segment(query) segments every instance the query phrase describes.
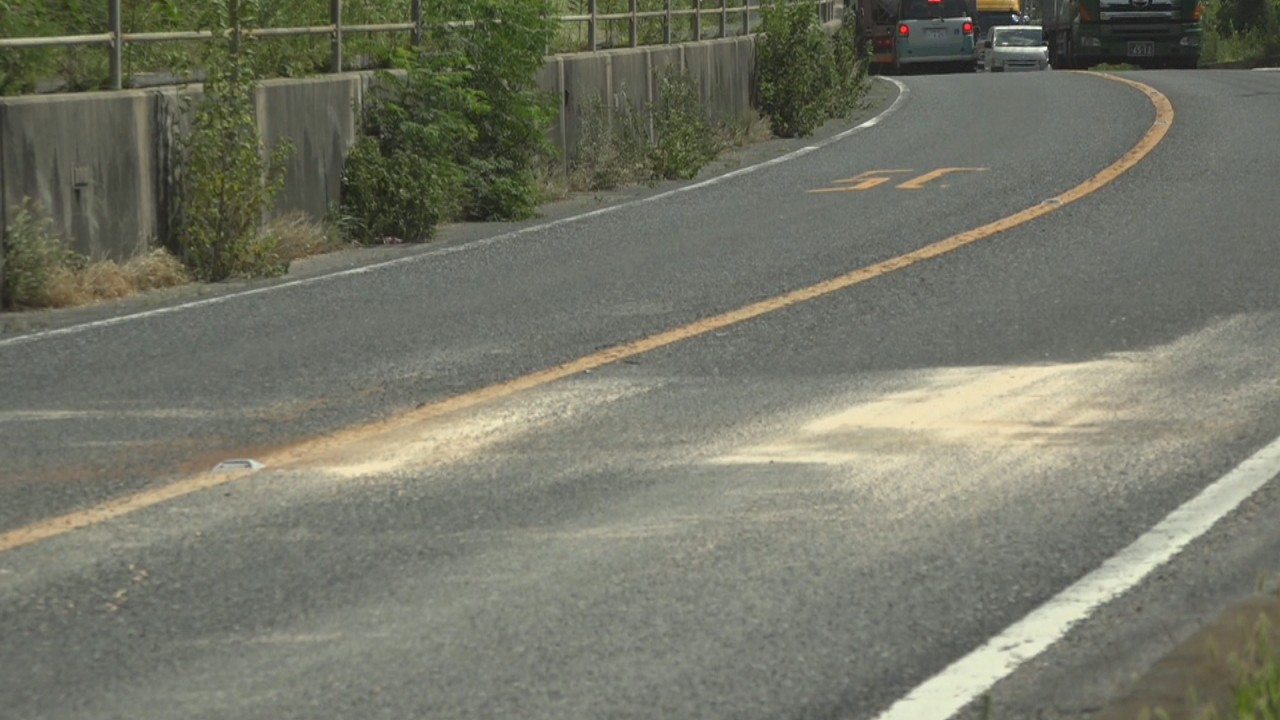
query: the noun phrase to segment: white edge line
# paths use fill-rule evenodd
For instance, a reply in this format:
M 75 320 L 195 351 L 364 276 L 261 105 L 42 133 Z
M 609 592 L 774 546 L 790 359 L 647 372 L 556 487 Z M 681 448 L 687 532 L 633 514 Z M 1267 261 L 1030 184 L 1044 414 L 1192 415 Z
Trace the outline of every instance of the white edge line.
M 909 94 L 908 86 L 893 78 L 881 77 L 897 87 L 899 93 L 890 106 L 874 117 L 858 125 L 816 143 L 757 164 L 741 168 L 695 183 L 646 197 L 527 227 L 464 244 L 445 247 L 404 257 L 331 273 L 228 294 L 196 301 L 79 324 L 0 339 L 0 348 L 22 345 L 52 338 L 77 334 L 92 330 L 165 315 L 286 289 L 300 287 L 381 270 L 427 259 L 485 247 L 529 234 L 666 199 L 670 197 L 719 184 L 729 180 L 798 158 L 873 127 L 889 116 L 897 112 Z
M 1019 621 L 908 693 L 875 720 L 946 720 L 1067 634 L 1074 625 L 1090 616 L 1099 607 L 1126 592 L 1205 533 L 1258 490 L 1280 474 L 1280 438 L 1276 439 L 1178 508 L 1123 550 Z

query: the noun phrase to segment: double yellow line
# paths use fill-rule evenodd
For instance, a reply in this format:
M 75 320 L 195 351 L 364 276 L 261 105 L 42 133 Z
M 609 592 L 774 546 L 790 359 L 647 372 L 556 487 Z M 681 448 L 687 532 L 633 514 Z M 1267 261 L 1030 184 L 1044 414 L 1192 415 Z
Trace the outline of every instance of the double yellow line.
M 305 441 L 262 459 L 271 468 L 287 467 L 321 451 L 352 447 L 365 438 L 400 427 L 416 424 L 503 398 L 691 338 L 697 337 L 854 286 L 942 255 L 1039 218 L 1100 189 L 1137 164 L 1159 144 L 1171 127 L 1175 113 L 1168 99 L 1154 88 L 1126 78 L 1103 74 L 1108 79 L 1128 85 L 1147 96 L 1157 113 L 1153 125 L 1125 155 L 1083 183 L 1045 202 L 1012 215 L 881 262 L 809 286 L 637 340 L 607 348 L 581 358 L 429 404 L 386 421 L 345 430 L 326 437 Z M 209 473 L 149 489 L 0 534 L 0 553 L 113 519 L 163 502 L 238 480 L 245 474 L 215 474 Z

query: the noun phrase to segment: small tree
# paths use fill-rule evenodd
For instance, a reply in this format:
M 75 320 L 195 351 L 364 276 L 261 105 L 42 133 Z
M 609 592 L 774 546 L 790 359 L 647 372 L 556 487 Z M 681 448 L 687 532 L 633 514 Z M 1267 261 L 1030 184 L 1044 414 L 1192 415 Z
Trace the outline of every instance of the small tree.
M 648 155 L 653 177 L 663 179 L 691 179 L 709 162 L 715 158 L 720 149 L 717 135 L 704 111 L 696 81 L 689 72 L 676 65 L 667 65 L 658 72 L 658 98 L 650 110 L 654 128 L 654 144 Z
M 465 218 L 480 220 L 510 220 L 531 217 L 536 211 L 538 192 L 535 171 L 553 151 L 546 133 L 556 114 L 555 100 L 538 88 L 535 75 L 545 66 L 545 48 L 556 27 L 551 7 L 546 0 L 455 0 L 451 7 L 462 25 L 436 24 L 435 44 L 455 50 L 469 69 L 467 86 L 484 100 L 470 105 L 468 119 L 477 131 L 464 161 L 468 178 L 467 198 L 462 209 Z
M 281 274 L 288 268 L 275 257 L 273 240 L 259 236 L 259 227 L 284 181 L 284 162 L 292 147 L 283 142 L 267 155 L 256 122 L 254 99 L 257 84 L 250 45 L 241 41 L 241 30 L 254 21 L 257 0 L 212 0 L 203 6 L 205 27 L 231 29 L 227 45 L 213 45 L 205 60 L 207 76 L 203 96 L 196 105 L 190 132 L 181 143 L 181 223 L 178 242 L 182 257 L 198 278 L 215 281 L 234 276 L 267 276 Z
M 760 108 L 769 117 L 774 133 L 783 137 L 808 136 L 827 119 L 832 105 L 831 97 L 837 78 L 832 43 L 820 25 L 813 7 L 809 3 L 774 0 L 762 8 L 762 34 L 757 47 L 757 71 Z
M 445 53 L 429 55 L 402 53 L 395 59 L 405 74 L 381 73 L 380 84 L 362 110 L 362 135 L 345 162 L 342 181 L 342 212 L 351 219 L 354 239 L 367 244 L 389 238 L 418 243 L 432 238 L 438 224 L 456 215 L 462 203 L 466 177 L 464 164 L 466 148 L 475 141 L 476 131 L 468 118 L 484 100 L 481 94 L 467 87 L 469 73 L 455 69 L 461 64 L 457 55 Z
M 391 237 L 412 242 L 430 240 L 438 224 L 456 218 L 488 220 L 525 218 L 534 214 L 539 194 L 536 171 L 551 150 L 546 133 L 555 111 L 547 96 L 537 89 L 536 74 L 544 63 L 543 50 L 554 27 L 546 0 L 457 0 L 451 4 L 449 20 L 466 20 L 452 25 L 434 17 L 425 50 L 401 51 L 394 60 L 402 74 L 383 73 L 379 88 L 361 112 L 363 136 L 345 162 L 343 180 L 343 212 L 354 220 L 356 239 L 368 243 Z

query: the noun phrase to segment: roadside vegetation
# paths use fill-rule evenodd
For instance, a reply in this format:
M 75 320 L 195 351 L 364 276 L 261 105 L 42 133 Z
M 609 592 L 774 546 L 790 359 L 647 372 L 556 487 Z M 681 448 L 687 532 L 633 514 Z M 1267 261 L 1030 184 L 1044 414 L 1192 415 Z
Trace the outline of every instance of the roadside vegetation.
M 1280 0 L 1209 0 L 1203 17 L 1204 37 L 1201 59 L 1202 64 L 1209 63 L 1251 61 L 1280 57 Z
M 864 52 L 858 45 L 852 23 L 843 23 L 834 34 L 826 33 L 812 9 L 806 5 L 774 2 L 763 7 L 762 35 L 757 48 L 758 105 L 770 119 L 774 133 L 782 137 L 806 137 L 828 120 L 851 115 L 859 106 L 867 85 L 867 65 Z
M 601 191 L 632 184 L 692 178 L 725 150 L 771 137 L 808 135 L 828 119 L 848 116 L 860 107 L 867 83 L 865 68 L 849 29 L 826 33 L 810 3 L 771 2 L 762 9 L 762 35 L 756 70 L 763 116 L 754 113 L 727 120 L 710 117 L 696 78 L 679 66 L 662 67 L 655 76 L 655 101 L 643 104 L 616 97 L 612 108 L 599 96 L 587 104 L 580 141 L 565 160 L 548 139 L 558 102 L 536 86 L 549 37 L 557 37 L 556 4 L 575 0 L 450 0 L 447 13 L 465 23 L 428 25 L 421 48 L 404 44 L 391 50 L 360 116 L 361 136 L 344 162 L 340 203 L 322 220 L 274 211 L 292 148 L 287 141 L 268 148 L 257 126 L 254 99 L 264 72 L 280 65 L 276 52 L 244 35 L 247 29 L 293 22 L 275 17 L 285 7 L 274 0 L 199 0 L 184 5 L 184 16 L 198 16 L 199 27 L 215 30 L 220 40 L 200 44 L 193 61 L 206 75 L 201 91 L 190 95 L 178 141 L 176 223 L 171 245 L 123 265 L 73 254 L 35 202 L 11 208 L 3 245 L 3 308 L 22 309 L 82 304 L 187 282 L 279 276 L 297 259 L 353 246 L 431 241 L 442 224 L 467 221 L 510 221 L 534 217 L 540 204 L 575 191 Z M 373 0 L 348 0 L 347 7 L 369 9 Z
M 81 91 L 105 88 L 109 77 L 109 54 L 103 45 L 82 47 L 6 49 L 0 56 L 0 96 L 38 91 Z M 0 37 L 29 37 L 96 34 L 108 32 L 107 0 L 81 0 L 74 2 L 13 2 L 0 4 Z M 123 71 L 127 87 L 179 78 L 203 77 L 201 42 L 180 43 L 131 43 L 124 48 Z M 328 71 L 330 61 L 328 36 L 265 38 L 253 41 L 257 48 L 253 60 L 254 73 L 262 77 L 297 77 Z M 220 26 L 210 22 L 207 0 L 121 0 L 122 31 L 131 33 L 215 30 Z M 409 32 L 376 34 L 345 33 L 343 37 L 344 69 L 385 69 L 397 66 L 397 52 L 409 44 Z M 330 23 L 329 0 L 258 0 L 255 11 L 259 28 L 320 26 Z M 344 26 L 411 22 L 408 0 L 343 0 L 342 19 Z M 588 49 L 587 23 L 576 22 L 549 25 L 539 43 L 546 53 L 575 52 Z M 721 37 L 721 15 L 705 13 L 696 36 L 692 16 L 674 16 L 670 35 L 675 42 Z M 631 43 L 629 19 L 601 21 L 597 30 L 597 48 L 626 47 Z M 637 21 L 637 45 L 655 44 L 663 42 L 665 18 L 648 16 Z M 447 20 L 461 20 L 453 2 L 431 2 L 423 2 L 424 26 L 428 28 Z M 549 0 L 546 5 L 550 17 L 587 14 L 589 0 Z M 624 14 L 629 12 L 629 0 L 597 0 L 598 14 Z M 732 12 L 723 16 L 726 36 L 742 33 L 742 14 Z M 663 11 L 664 0 L 638 0 L 639 12 Z M 673 10 L 693 10 L 696 0 L 673 0 Z M 752 10 L 751 28 L 756 29 L 759 12 Z
M 38 206 L 28 201 L 11 210 L 9 221 L 4 233 L 3 291 L 0 295 L 0 309 L 24 309 L 48 307 L 67 307 L 130 296 L 142 292 L 189 283 L 189 275 L 181 262 L 165 249 L 158 248 L 122 264 L 109 260 L 91 261 L 85 256 L 68 249 L 62 237 L 53 231 L 51 223 Z
M 1246 638 L 1242 647 L 1226 656 L 1215 654 L 1214 661 L 1221 663 L 1228 669 L 1232 679 L 1229 688 L 1214 697 L 1202 697 L 1200 688 L 1188 687 L 1186 716 L 1198 720 L 1280 720 L 1280 644 L 1280 630 L 1271 623 L 1266 614 L 1260 614 L 1250 627 L 1242 627 Z M 1158 708 L 1151 712 L 1144 712 L 1138 720 L 1169 720 L 1172 716 L 1166 708 Z
M 640 107 L 621 93 L 617 106 L 611 109 L 598 94 L 589 98 L 585 108 L 580 139 L 572 156 L 567 188 L 572 191 L 601 191 L 615 189 L 626 185 L 692 178 L 708 163 L 725 150 L 760 139 L 759 116 L 742 117 L 735 122 L 715 122 L 708 117 L 701 101 L 696 81 L 688 71 L 668 65 L 658 72 L 656 102 Z
M 551 27 L 545 2 L 534 0 L 459 0 L 454 9 L 472 23 L 466 26 L 436 29 L 428 43 L 431 53 L 400 52 L 395 63 L 401 74 L 385 73 L 362 115 L 363 136 L 347 158 L 342 187 L 342 214 L 349 219 L 355 240 L 364 244 L 430 241 L 440 223 L 461 220 L 514 220 L 532 217 L 540 200 L 538 171 L 554 153 L 545 133 L 556 115 L 554 101 L 538 89 L 534 76 L 543 63 L 543 40 Z

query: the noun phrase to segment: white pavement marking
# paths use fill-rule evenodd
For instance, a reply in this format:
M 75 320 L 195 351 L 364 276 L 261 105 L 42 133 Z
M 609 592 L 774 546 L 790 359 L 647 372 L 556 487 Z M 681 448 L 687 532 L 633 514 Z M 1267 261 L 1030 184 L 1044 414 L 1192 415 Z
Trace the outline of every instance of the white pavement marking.
M 1177 509 L 1127 547 L 1030 614 L 915 689 L 878 716 L 875 720 L 946 720 L 1061 638 L 1074 626 L 1104 604 L 1125 593 L 1236 509 L 1242 502 L 1280 474 L 1280 438 L 1276 439 Z
M 130 322 L 223 303 L 233 300 L 372 272 L 396 266 L 422 261 L 426 259 L 476 249 L 503 242 L 525 235 L 635 207 L 714 185 L 801 157 L 875 126 L 887 117 L 897 112 L 910 93 L 905 84 L 893 78 L 881 77 L 896 86 L 899 92 L 893 103 L 875 117 L 826 139 L 775 158 L 651 196 L 524 228 L 469 243 L 446 247 L 405 257 L 332 273 L 229 294 L 187 303 L 44 331 L 0 339 L 0 348 L 25 344 Z

